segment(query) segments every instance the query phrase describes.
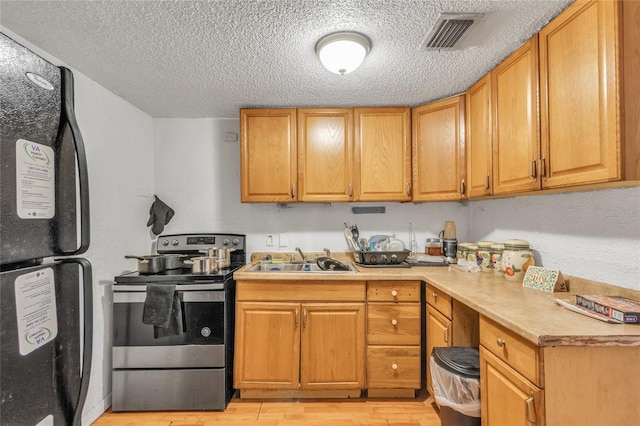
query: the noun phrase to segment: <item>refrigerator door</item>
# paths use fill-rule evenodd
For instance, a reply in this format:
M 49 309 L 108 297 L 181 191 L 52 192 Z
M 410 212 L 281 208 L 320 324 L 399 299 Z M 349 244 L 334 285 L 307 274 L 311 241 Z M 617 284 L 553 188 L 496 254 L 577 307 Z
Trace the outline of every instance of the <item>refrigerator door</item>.
M 39 266 L 0 272 L 0 336 L 1 340 L 0 357 L 0 425 L 79 425 L 88 387 L 91 358 L 92 313 L 91 268 L 87 259 L 71 258 Z
M 84 148 L 73 110 L 73 76 L 69 70 L 57 67 L 0 33 L 0 195 L 2 202 L 0 209 L 0 227 L 1 239 L 0 264 L 16 263 L 49 256 L 79 254 L 87 250 L 89 243 L 89 221 L 88 178 Z M 80 216 L 80 238 L 76 235 Z M 80 203 L 78 215 L 77 197 Z

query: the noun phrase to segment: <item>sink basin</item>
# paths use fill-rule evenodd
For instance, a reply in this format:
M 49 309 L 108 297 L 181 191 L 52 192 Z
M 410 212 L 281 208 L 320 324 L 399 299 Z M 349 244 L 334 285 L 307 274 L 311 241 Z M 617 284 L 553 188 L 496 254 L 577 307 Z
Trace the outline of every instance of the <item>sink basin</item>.
M 248 268 L 245 272 L 281 272 L 279 273 L 288 272 L 305 272 L 323 274 L 346 274 L 358 272 L 357 268 L 353 264 L 352 262 L 346 262 L 345 264 L 349 269 L 348 271 L 328 270 L 323 270 L 315 263 L 306 262 L 304 263 L 295 262 L 293 263 L 257 263 Z

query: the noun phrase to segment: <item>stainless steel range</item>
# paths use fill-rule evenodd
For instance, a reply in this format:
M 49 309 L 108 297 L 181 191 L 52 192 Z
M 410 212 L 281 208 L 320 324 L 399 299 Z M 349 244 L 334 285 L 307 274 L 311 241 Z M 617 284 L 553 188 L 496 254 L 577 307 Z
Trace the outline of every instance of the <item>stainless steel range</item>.
M 232 248 L 230 267 L 206 274 L 193 274 L 190 266 L 147 275 L 135 271 L 115 277 L 113 289 L 113 367 L 112 411 L 170 410 L 224 410 L 233 394 L 233 343 L 235 292 L 233 272 L 245 264 L 245 235 L 233 234 L 183 234 L 159 236 L 158 254 L 183 254 L 195 257 L 204 255 L 201 251 L 214 247 Z M 167 332 L 148 322 L 149 304 L 158 302 L 157 294 L 167 289 L 174 301 L 174 327 Z

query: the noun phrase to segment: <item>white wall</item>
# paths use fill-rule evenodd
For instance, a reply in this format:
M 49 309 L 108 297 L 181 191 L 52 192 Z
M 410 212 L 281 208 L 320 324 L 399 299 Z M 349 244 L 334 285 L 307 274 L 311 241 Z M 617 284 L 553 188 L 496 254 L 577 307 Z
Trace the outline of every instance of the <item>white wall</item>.
M 93 359 L 89 392 L 84 407 L 83 424 L 90 424 L 111 405 L 111 301 L 111 287 L 114 277 L 136 265 L 122 257 L 126 254 L 145 254 L 150 252 L 151 240 L 146 224 L 154 189 L 153 162 L 153 118 L 97 84 L 76 70 L 72 69 L 75 79 L 75 96 L 76 116 L 84 141 L 88 161 L 90 196 L 91 240 L 90 247 L 85 256 L 93 265 L 94 318 Z M 56 65 L 65 65 L 56 59 L 1 26 L 3 32 Z
M 640 203 L 640 187 L 550 195 L 528 196 L 491 200 L 443 203 L 366 203 L 386 206 L 386 214 L 352 215 L 351 207 L 358 204 L 291 204 L 289 208 L 280 208 L 273 204 L 240 204 L 240 177 L 239 142 L 223 142 L 224 132 L 239 132 L 239 120 L 201 119 L 155 119 L 155 179 L 157 191 L 176 209 L 176 216 L 166 229 L 171 232 L 216 231 L 247 233 L 248 252 L 268 250 L 292 251 L 297 246 L 309 251 L 321 251 L 325 246 L 333 251 L 346 251 L 347 247 L 342 233 L 344 222 L 357 223 L 363 235 L 368 236 L 378 233 L 396 233 L 405 243 L 409 242 L 409 223 L 413 225 L 419 248 L 427 236 L 435 236 L 441 230 L 445 220 L 456 220 L 458 241 L 475 241 L 488 239 L 502 241 L 512 238 L 521 238 L 529 241 L 535 251 L 538 264 L 559 269 L 566 274 L 640 290 Z M 279 234 L 281 247 L 266 247 L 267 234 L 274 234 L 277 246 Z

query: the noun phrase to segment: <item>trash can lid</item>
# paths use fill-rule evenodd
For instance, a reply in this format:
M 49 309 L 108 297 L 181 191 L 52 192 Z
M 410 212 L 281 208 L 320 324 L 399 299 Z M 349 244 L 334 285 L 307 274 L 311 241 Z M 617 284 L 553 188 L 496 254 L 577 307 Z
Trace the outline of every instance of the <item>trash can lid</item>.
M 433 358 L 438 365 L 450 372 L 469 378 L 480 378 L 479 359 L 479 353 L 477 349 L 469 347 L 434 347 L 432 353 Z

